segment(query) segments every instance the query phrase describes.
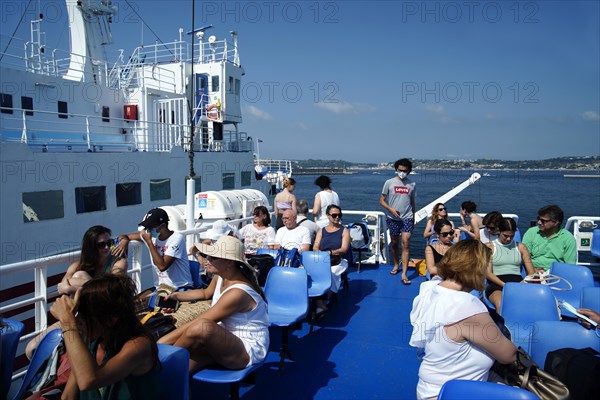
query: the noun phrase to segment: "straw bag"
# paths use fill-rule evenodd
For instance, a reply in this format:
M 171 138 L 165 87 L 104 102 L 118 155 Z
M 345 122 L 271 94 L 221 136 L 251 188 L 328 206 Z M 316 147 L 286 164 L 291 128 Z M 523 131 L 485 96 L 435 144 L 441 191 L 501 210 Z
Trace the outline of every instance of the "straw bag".
M 562 382 L 555 377 L 541 369 L 537 365 L 520 346 L 517 351 L 517 358 L 515 362 L 511 364 L 501 364 L 496 361 L 492 367 L 492 371 L 499 375 L 502 379 L 502 383 L 513 386 L 516 386 L 531 392 L 541 399 L 548 400 L 565 400 L 569 399 L 569 390 Z

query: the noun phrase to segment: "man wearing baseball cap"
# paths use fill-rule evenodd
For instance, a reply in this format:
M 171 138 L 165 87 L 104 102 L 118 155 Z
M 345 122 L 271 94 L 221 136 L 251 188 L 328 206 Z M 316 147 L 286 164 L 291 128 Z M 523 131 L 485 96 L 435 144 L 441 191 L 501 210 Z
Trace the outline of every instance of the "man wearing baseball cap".
M 120 235 L 118 244 L 112 252 L 116 255 L 123 255 L 126 251 L 129 241 L 134 240 L 141 240 L 147 245 L 153 266 L 154 282 L 155 287 L 164 284 L 174 288 L 193 288 L 193 282 L 188 261 L 184 236 L 168 228 L 169 217 L 165 210 L 157 207 L 148 212 L 139 224 L 138 232 Z M 156 236 L 152 237 L 152 231 L 156 232 Z

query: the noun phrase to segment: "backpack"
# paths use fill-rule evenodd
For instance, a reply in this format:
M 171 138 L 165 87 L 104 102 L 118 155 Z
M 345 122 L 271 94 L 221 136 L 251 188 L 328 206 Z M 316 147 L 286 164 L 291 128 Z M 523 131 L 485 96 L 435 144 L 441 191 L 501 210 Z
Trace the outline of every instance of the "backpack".
M 297 248 L 289 249 L 290 250 L 280 247 L 277 256 L 275 260 L 275 265 L 277 266 L 297 268 L 301 266 L 301 256 Z
M 369 234 L 365 224 L 359 223 L 351 223 L 348 228 L 350 232 L 351 243 L 350 244 L 352 249 L 357 249 L 361 248 L 369 242 Z
M 595 398 L 600 392 L 600 353 L 590 348 L 580 349 L 565 348 L 548 352 L 544 366 L 544 370 L 555 376 L 566 385 L 573 400 Z
M 257 255 L 249 255 L 247 258 L 248 263 L 258 270 L 258 282 L 261 287 L 265 286 L 267 276 L 271 268 L 275 265 L 275 261 L 273 257 L 269 254 L 261 254 Z

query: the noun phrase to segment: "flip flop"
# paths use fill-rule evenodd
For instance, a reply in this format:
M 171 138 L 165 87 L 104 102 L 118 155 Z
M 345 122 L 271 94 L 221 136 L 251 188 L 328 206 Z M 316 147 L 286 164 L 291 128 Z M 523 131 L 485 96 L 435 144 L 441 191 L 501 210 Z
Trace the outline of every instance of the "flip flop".
M 395 268 L 397 269 L 392 269 L 390 272 L 391 275 L 395 275 L 399 273 L 399 268 Z
M 410 285 L 411 283 L 411 281 L 406 278 L 403 278 L 402 281 L 403 284 L 406 285 Z

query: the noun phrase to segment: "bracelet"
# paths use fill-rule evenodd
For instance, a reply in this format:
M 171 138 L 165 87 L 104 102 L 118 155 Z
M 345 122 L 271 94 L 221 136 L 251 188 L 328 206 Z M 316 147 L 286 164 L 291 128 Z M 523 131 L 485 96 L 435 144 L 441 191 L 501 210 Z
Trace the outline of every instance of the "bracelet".
M 63 335 L 68 332 L 71 331 L 77 331 L 78 333 L 78 329 L 74 328 L 68 328 L 70 329 L 62 330 Z

